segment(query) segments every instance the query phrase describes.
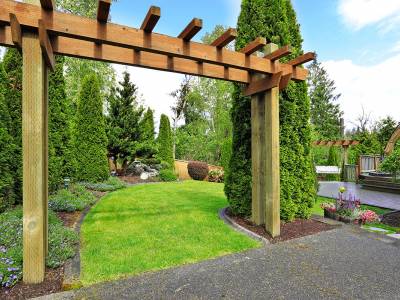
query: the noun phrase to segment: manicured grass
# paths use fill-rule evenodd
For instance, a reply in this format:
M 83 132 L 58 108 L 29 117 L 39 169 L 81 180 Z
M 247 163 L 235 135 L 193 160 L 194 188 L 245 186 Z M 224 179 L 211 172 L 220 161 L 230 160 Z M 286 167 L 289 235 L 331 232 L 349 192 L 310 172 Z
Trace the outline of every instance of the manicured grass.
M 321 197 L 317 197 L 317 199 L 312 209 L 312 214 L 320 215 L 323 216 L 324 214 L 324 212 L 320 205 L 325 202 L 334 202 L 334 199 Z M 378 207 L 367 205 L 361 205 L 361 208 L 366 210 L 370 210 L 373 211 L 379 215 L 381 215 L 389 212 L 393 210 Z
M 82 266 L 81 279 L 84 285 L 110 280 L 147 271 L 156 270 L 207 259 L 261 246 L 261 244 L 231 229 L 218 218 L 218 210 L 228 205 L 223 192 L 223 185 L 214 183 L 188 181 L 181 183 L 169 183 L 135 186 L 109 194 L 96 205 L 87 216 L 82 227 L 82 241 L 81 258 Z

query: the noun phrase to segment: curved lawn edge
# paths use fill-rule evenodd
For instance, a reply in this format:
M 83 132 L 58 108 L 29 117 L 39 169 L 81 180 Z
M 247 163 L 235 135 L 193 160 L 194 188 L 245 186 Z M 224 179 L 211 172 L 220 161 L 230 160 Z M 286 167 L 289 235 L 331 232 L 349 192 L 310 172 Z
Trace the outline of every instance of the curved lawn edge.
M 262 247 L 261 243 L 234 230 L 219 218 L 219 211 L 228 204 L 225 197 L 222 184 L 203 182 L 186 181 L 177 183 L 165 183 L 146 185 L 135 185 L 107 195 L 92 208 L 84 220 L 81 231 L 81 280 L 84 285 L 92 284 L 121 278 L 197 262 L 247 250 Z

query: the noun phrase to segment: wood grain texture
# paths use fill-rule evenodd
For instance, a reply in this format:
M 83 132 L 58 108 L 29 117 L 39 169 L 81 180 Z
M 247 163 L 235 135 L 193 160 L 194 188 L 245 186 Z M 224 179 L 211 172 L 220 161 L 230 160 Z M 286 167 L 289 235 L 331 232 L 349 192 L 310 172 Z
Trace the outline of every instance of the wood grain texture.
M 109 23 L 105 24 L 100 24 L 95 20 L 58 12 L 46 12 L 35 6 L 30 5 L 7 0 L 0 0 L 0 6 L 5 9 L 0 11 L 0 23 L 9 24 L 9 13 L 11 12 L 16 14 L 22 26 L 28 26 L 33 28 L 37 28 L 37 20 L 42 18 L 50 34 L 75 38 L 80 40 L 84 40 L 132 49 L 188 59 L 205 63 L 216 64 L 226 67 L 234 68 L 266 74 L 270 74 L 281 70 L 285 74 L 292 72 L 293 67 L 286 64 L 277 64 L 273 72 L 271 61 L 254 55 L 248 56 L 242 53 L 229 50 L 224 48 L 220 49 L 212 46 L 194 42 L 186 42 L 181 39 L 155 33 L 150 35 L 141 30 L 124 26 Z M 308 74 L 307 70 L 300 68 L 295 68 L 293 72 L 293 80 L 305 80 Z
M 98 22 L 105 23 L 108 21 L 111 4 L 111 0 L 100 0 L 98 1 L 97 20 Z
M 241 48 L 240 52 L 245 54 L 247 55 L 250 55 L 261 49 L 266 46 L 266 39 L 262 37 L 258 37 L 253 41 L 248 44 L 242 49 Z
M 178 37 L 179 39 L 183 39 L 185 41 L 189 41 L 201 30 L 203 25 L 203 21 L 200 19 L 196 18 L 195 17 L 179 35 Z
M 286 89 L 289 84 L 291 80 L 293 75 L 291 74 L 285 74 L 287 75 L 282 76 L 280 80 L 279 87 L 279 89 L 280 91 Z
M 161 16 L 161 10 L 159 7 L 155 6 L 151 6 L 142 24 L 140 29 L 148 33 L 152 32 L 159 20 Z
M 214 41 L 211 44 L 211 46 L 214 46 L 218 48 L 222 48 L 226 46 L 231 42 L 237 38 L 237 30 L 232 28 L 229 28 L 229 29 Z
M 16 47 L 20 50 L 22 49 L 22 33 L 20 24 L 15 14 L 10 13 L 10 23 L 11 31 L 12 41 Z
M 37 33 L 28 32 L 23 34 L 23 81 L 22 104 L 22 133 L 23 155 L 23 276 L 24 283 L 39 283 L 44 280 L 45 268 L 45 259 L 47 251 L 47 206 L 48 200 L 47 183 L 48 169 L 47 154 L 47 68 L 44 61 Z
M 256 79 L 251 82 L 244 91 L 244 95 L 246 96 L 250 96 L 256 94 L 265 92 L 271 89 L 280 85 L 281 78 L 282 76 L 282 72 L 280 72 L 260 79 Z
M 52 71 L 54 71 L 55 65 L 55 59 L 51 43 L 45 27 L 42 20 L 39 20 L 39 40 L 42 51 L 45 61 L 47 65 L 51 70 Z

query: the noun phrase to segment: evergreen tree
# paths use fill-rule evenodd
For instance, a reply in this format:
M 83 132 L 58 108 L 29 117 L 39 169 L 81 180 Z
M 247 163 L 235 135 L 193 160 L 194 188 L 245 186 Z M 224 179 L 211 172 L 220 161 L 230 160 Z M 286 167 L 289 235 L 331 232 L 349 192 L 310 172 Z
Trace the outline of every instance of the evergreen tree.
M 146 158 L 150 158 L 154 156 L 157 152 L 157 148 L 155 142 L 155 135 L 154 116 L 153 111 L 149 107 L 144 114 L 142 119 L 140 122 L 140 131 L 141 129 L 140 138 L 140 143 L 138 147 L 137 154 L 139 157 Z
M 331 140 L 340 138 L 341 134 L 340 119 L 343 114 L 337 101 L 341 95 L 339 94 L 335 94 L 335 82 L 330 79 L 326 71 L 316 59 L 309 67 L 309 78 L 308 76 L 309 95 L 311 103 L 311 121 L 320 139 L 326 139 Z
M 15 199 L 14 188 L 14 181 L 12 169 L 13 165 L 12 166 L 14 147 L 13 140 L 10 135 L 8 130 L 10 126 L 10 118 L 4 96 L 6 92 L 6 74 L 3 67 L 3 64 L 0 64 L 0 213 L 6 208 L 14 203 Z
M 335 166 L 339 167 L 339 162 L 338 151 L 336 147 L 332 146 L 329 149 L 328 159 L 327 162 L 327 166 Z M 328 181 L 338 181 L 339 179 L 339 175 L 335 174 L 328 174 L 326 178 L 327 178 Z M 344 167 L 343 165 L 342 168 Z
M 123 79 L 120 83 L 120 87 L 117 88 L 116 92 L 113 92 L 109 98 L 109 106 L 107 120 L 108 154 L 122 163 L 123 170 L 125 170 L 129 161 L 135 158 L 136 153 L 140 140 L 141 133 L 140 126 L 140 121 L 143 111 L 142 107 L 138 107 L 137 98 L 137 88 L 135 84 L 131 83 L 129 73 L 124 72 Z
M 83 79 L 77 110 L 73 136 L 75 172 L 75 179 L 81 181 L 98 182 L 107 179 L 109 175 L 109 170 L 107 156 L 107 138 L 105 130 L 105 123 L 103 113 L 103 107 L 100 92 L 99 82 L 96 75 L 92 74 Z
M 397 128 L 399 123 L 395 121 L 392 117 L 388 116 L 389 117 L 384 118 L 377 123 L 375 129 L 377 133 L 377 138 L 381 146 L 381 150 L 380 154 L 384 155 L 384 151 L 391 137 Z
M 158 154 L 158 158 L 163 162 L 167 162 L 172 169 L 174 167 L 173 148 L 172 133 L 169 119 L 166 115 L 162 114 L 161 116 L 160 123 L 158 139 L 157 139 L 159 151 Z
M 17 205 L 22 203 L 22 57 L 18 50 L 12 48 L 8 48 L 5 53 L 3 60 L 3 64 L 6 75 L 6 79 L 1 81 L 7 86 L 4 94 L 6 107 L 10 118 L 10 122 L 8 128 L 9 135 L 12 137 L 13 150 L 13 154 L 10 158 L 10 165 L 14 179 L 14 186 L 13 188 Z
M 70 115 L 68 98 L 66 97 L 64 73 L 64 58 L 57 56 L 55 70 L 49 76 L 49 122 L 48 126 L 49 138 L 49 190 L 54 191 L 62 182 L 63 178 L 69 176 L 71 172 L 69 162 L 70 156 L 69 152 L 71 135 L 70 128 Z
M 310 115 L 310 107 L 306 83 L 291 82 L 286 90 L 280 94 L 280 130 L 281 152 L 281 218 L 285 220 L 291 220 L 295 217 L 308 218 L 315 198 L 315 175 L 311 158 L 311 132 L 309 123 Z M 238 22 L 238 36 L 235 49 L 239 50 L 258 36 L 263 36 L 280 46 L 290 44 L 293 48 L 293 54 L 287 60 L 302 54 L 302 40 L 295 13 L 289 0 L 243 0 L 241 12 Z M 234 214 L 251 215 L 251 119 L 250 98 L 242 96 L 240 85 L 236 85 L 233 97 L 232 117 L 233 127 L 233 144 L 229 170 L 226 180 L 225 191 Z

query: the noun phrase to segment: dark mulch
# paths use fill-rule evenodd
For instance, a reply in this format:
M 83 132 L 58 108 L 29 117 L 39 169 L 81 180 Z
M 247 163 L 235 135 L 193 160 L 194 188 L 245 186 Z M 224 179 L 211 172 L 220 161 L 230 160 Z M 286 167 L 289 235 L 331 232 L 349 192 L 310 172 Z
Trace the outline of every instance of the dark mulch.
M 65 226 L 70 228 L 74 227 L 74 226 L 78 220 L 79 220 L 82 213 L 83 212 L 78 211 L 76 212 L 57 212 L 57 216 L 61 219 L 64 225 Z
M 21 282 L 17 283 L 14 287 L 10 289 L 0 288 L 0 299 L 8 299 L 12 300 L 16 299 L 20 300 L 33 298 L 50 294 L 62 291 L 63 269 L 62 267 L 57 269 L 46 269 L 46 278 L 44 282 L 40 284 L 32 285 L 26 285 Z
M 382 223 L 383 223 L 390 226 L 396 227 L 400 227 L 400 211 L 396 211 L 396 212 L 389 213 L 384 215 L 382 219 Z
M 235 216 L 234 217 L 229 211 L 228 214 L 236 223 L 249 230 L 265 238 L 274 244 L 274 243 L 281 242 L 293 239 L 315 234 L 321 232 L 331 230 L 338 227 L 337 226 L 329 225 L 312 219 L 308 220 L 297 219 L 291 222 L 281 224 L 281 234 L 279 237 L 273 238 L 267 233 L 264 226 L 260 225 L 256 225 L 249 220 L 241 217 Z
M 147 183 L 157 182 L 160 180 L 157 178 L 150 178 L 147 180 L 143 180 L 139 177 L 141 176 L 119 176 L 119 180 L 120 179 L 125 182 L 129 184 Z

